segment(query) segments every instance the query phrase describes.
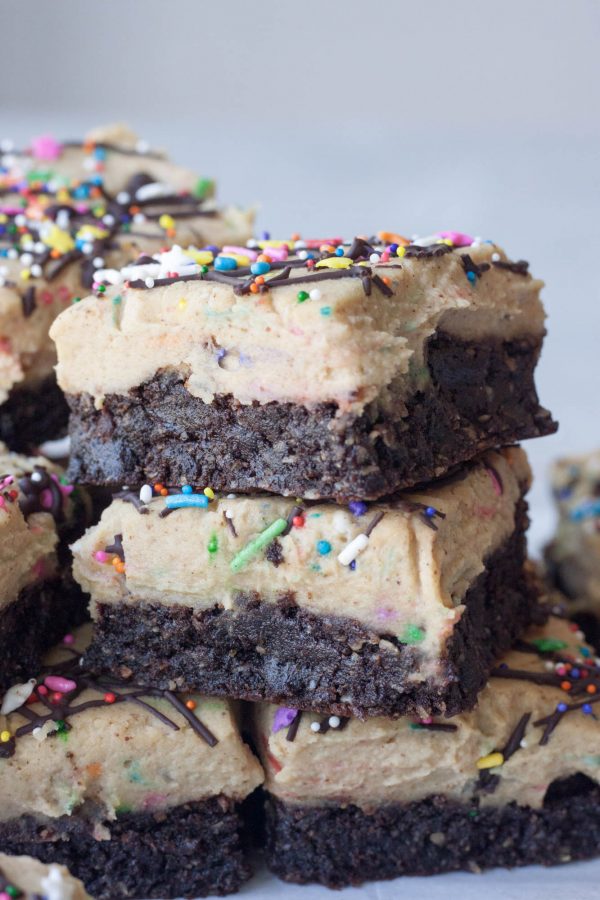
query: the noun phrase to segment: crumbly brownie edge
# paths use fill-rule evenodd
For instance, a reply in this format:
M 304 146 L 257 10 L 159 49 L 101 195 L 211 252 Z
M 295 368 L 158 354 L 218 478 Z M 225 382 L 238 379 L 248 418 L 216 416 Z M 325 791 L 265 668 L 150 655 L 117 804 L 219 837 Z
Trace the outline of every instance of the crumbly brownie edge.
M 43 654 L 69 631 L 87 618 L 87 599 L 71 576 L 67 575 L 32 584 L 24 588 L 13 602 L 0 611 L 0 691 L 15 683 L 30 678 L 38 672 Z
M 297 883 L 317 882 L 335 888 L 404 875 L 430 875 L 459 870 L 478 871 L 498 866 L 509 868 L 533 864 L 549 865 L 590 858 L 600 854 L 600 787 L 580 774 L 551 785 L 542 808 L 522 807 L 515 802 L 497 807 L 462 803 L 438 796 L 411 803 L 379 807 L 368 813 L 352 805 L 341 807 L 291 806 L 268 794 L 265 800 L 265 853 L 269 868 L 284 880 Z
M 415 484 L 429 481 L 487 449 L 554 432 L 557 426 L 539 404 L 533 377 L 542 339 L 464 341 L 439 333 L 428 343 L 429 388 L 408 398 L 406 415 L 401 415 L 402 402 L 385 409 L 377 399 L 359 416 L 338 416 L 336 403 L 322 403 L 311 408 L 289 403 L 241 404 L 230 396 L 217 396 L 209 405 L 188 393 L 183 376 L 165 370 L 126 395 L 108 395 L 99 410 L 87 394 L 69 396 L 72 448 L 69 475 L 76 483 L 113 485 L 150 483 L 187 484 L 219 490 L 249 492 L 261 489 L 283 495 L 330 498 L 343 502 L 354 499 L 373 499 Z
M 45 441 L 57 438 L 67 432 L 69 409 L 63 393 L 57 385 L 54 374 L 48 376 L 35 386 L 21 386 L 13 389 L 6 402 L 0 405 L 0 440 L 4 442 L 14 451 L 23 452 L 30 451 Z
M 483 573 L 474 582 L 465 596 L 466 609 L 448 642 L 440 679 L 415 683 L 411 677 L 420 665 L 420 648 L 396 642 L 394 650 L 380 646 L 380 639 L 396 639 L 372 632 L 357 620 L 341 616 L 317 616 L 297 606 L 292 595 L 282 596 L 277 603 L 263 602 L 257 594 L 238 595 L 234 612 L 217 607 L 196 612 L 188 607 L 141 603 L 98 604 L 92 644 L 86 654 L 86 665 L 99 672 L 111 672 L 125 678 L 133 673 L 138 683 L 255 701 L 264 700 L 310 710 L 362 717 L 419 713 L 452 715 L 473 706 L 496 658 L 506 651 L 539 613 L 536 587 L 525 569 L 525 532 L 528 522 L 525 500 L 521 500 L 516 511 L 516 530 L 489 559 Z
M 201 801 L 182 805 L 167 811 L 122 813 L 115 820 L 103 823 L 110 833 L 110 840 L 95 839 L 94 824 L 78 815 L 42 820 L 28 816 L 0 823 L 0 851 L 17 855 L 29 855 L 46 862 L 65 864 L 74 875 L 83 881 L 88 892 L 98 900 L 119 900 L 123 898 L 194 898 L 211 894 L 221 896 L 236 892 L 252 873 L 246 859 L 242 819 L 235 801 L 222 796 Z

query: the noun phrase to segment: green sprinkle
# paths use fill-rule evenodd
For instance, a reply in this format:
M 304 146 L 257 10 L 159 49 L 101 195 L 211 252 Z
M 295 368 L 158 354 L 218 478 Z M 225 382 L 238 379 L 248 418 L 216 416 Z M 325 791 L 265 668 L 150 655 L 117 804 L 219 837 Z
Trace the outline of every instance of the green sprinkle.
M 468 816 L 471 818 L 476 818 L 478 815 L 478 811 L 476 810 L 471 810 L 468 812 Z
M 329 306 L 324 306 L 320 308 L 320 311 L 321 315 L 326 317 L 331 315 L 333 309 Z
M 302 303 L 309 299 L 309 293 L 303 290 L 300 290 L 297 295 L 297 299 L 299 303 Z
M 29 184 L 33 182 L 47 182 L 51 180 L 53 175 L 52 171 L 48 169 L 49 170 L 33 170 L 26 174 L 26 178 Z
M 532 641 L 532 644 L 541 652 L 552 652 L 559 651 L 568 647 L 567 643 L 559 639 L 549 638 L 539 638 Z
M 203 200 L 214 195 L 215 188 L 215 184 L 212 179 L 204 178 L 199 178 L 194 187 L 193 193 L 196 198 Z
M 209 270 L 209 269 L 207 265 L 202 265 L 201 268 L 201 274 L 206 274 Z
M 65 721 L 63 720 L 56 720 L 57 727 L 56 732 L 57 736 L 64 742 L 68 742 L 69 733 L 68 735 L 69 730 Z
M 287 527 L 287 519 L 279 518 L 270 525 L 236 554 L 230 564 L 231 570 L 235 573 L 239 572 L 244 566 L 264 548 L 283 532 Z
M 217 533 L 213 533 L 210 538 L 207 547 L 209 554 L 214 554 L 218 552 L 218 538 L 216 534 Z
M 77 296 L 72 299 L 72 304 L 75 304 L 80 302 L 81 301 L 81 297 Z
M 424 730 L 422 725 L 420 723 L 416 723 L 412 722 L 414 723 L 410 723 L 409 728 L 412 730 Z
M 8 896 L 14 898 L 18 898 L 23 895 L 20 889 L 16 887 L 11 885 L 7 885 L 4 890 Z
M 425 637 L 425 633 L 424 630 L 417 626 L 412 624 L 405 627 L 402 637 L 400 639 L 402 643 L 411 644 L 417 644 L 423 641 Z

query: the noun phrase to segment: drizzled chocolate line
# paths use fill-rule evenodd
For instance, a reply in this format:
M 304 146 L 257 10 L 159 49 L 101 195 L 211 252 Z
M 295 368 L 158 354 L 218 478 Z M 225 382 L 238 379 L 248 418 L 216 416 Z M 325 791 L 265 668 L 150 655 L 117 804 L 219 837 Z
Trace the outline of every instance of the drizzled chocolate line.
M 411 727 L 416 730 L 425 730 L 435 732 L 454 732 L 458 730 L 458 726 L 456 724 L 435 722 L 418 722 L 412 723 Z
M 55 666 L 45 667 L 36 682 L 35 701 L 46 709 L 47 713 L 40 713 L 25 704 L 13 712 L 26 719 L 27 723 L 17 728 L 9 741 L 0 745 L 0 758 L 8 758 L 14 754 L 17 740 L 44 726 L 48 722 L 54 722 L 58 727 L 52 734 L 68 732 L 72 727 L 69 720 L 76 715 L 91 709 L 102 708 L 109 704 L 129 702 L 141 707 L 170 729 L 177 731 L 181 728 L 175 721 L 149 703 L 148 699 L 163 699 L 188 722 L 196 734 L 213 748 L 219 741 L 211 732 L 174 692 L 141 686 L 116 679 L 112 676 L 96 676 L 80 667 L 81 654 L 75 652 L 73 658 Z M 51 702 L 48 696 L 39 693 L 37 689 L 49 675 L 67 677 L 76 682 L 76 688 L 68 693 L 60 694 L 56 702 Z M 78 704 L 74 703 L 85 689 L 101 693 L 102 699 L 86 701 Z M 111 695 L 109 700 L 105 699 L 107 695 Z
M 437 531 L 438 527 L 434 521 L 435 518 L 446 519 L 446 514 L 439 510 L 431 506 L 415 501 L 411 501 L 400 499 L 392 501 L 393 508 L 401 510 L 410 514 L 419 513 L 419 517 L 421 521 L 433 530 Z M 427 510 L 432 510 L 432 514 L 427 514 Z
M 511 758 L 521 747 L 521 743 L 524 737 L 528 723 L 531 717 L 531 712 L 523 714 L 514 729 L 501 752 L 505 761 Z
M 364 531 L 365 536 L 369 537 L 373 531 L 381 521 L 386 513 L 382 511 L 376 514 L 371 521 L 367 526 Z
M 156 151 L 141 151 L 134 147 L 128 147 L 108 142 L 87 141 L 79 140 L 69 140 L 61 143 L 63 147 L 77 149 L 84 148 L 88 146 L 105 150 L 123 155 L 162 160 L 166 160 L 165 155 Z M 24 151 L 20 153 L 15 153 L 15 155 L 31 155 L 29 151 Z
M 286 735 L 286 740 L 290 742 L 294 741 L 297 734 L 300 723 L 302 716 L 302 711 L 298 710 L 294 719 L 289 726 Z
M 116 492 L 113 494 L 114 499 L 119 499 L 124 502 L 131 503 L 140 514 L 149 514 L 150 511 L 148 507 L 140 500 L 139 495 L 132 491 L 125 490 Z
M 480 264 L 476 264 L 468 253 L 466 253 L 461 255 L 461 263 L 466 274 L 472 273 L 477 278 L 481 277 L 482 274 L 490 269 L 490 264 L 486 262 Z
M 529 263 L 525 260 L 520 260 L 515 262 L 506 260 L 492 260 L 492 265 L 498 268 L 507 270 L 514 274 L 525 276 L 529 275 Z
M 44 467 L 36 465 L 33 472 L 20 478 L 18 484 L 23 496 L 19 498 L 19 506 L 23 515 L 26 519 L 32 514 L 42 512 L 49 512 L 57 524 L 61 523 L 64 519 L 63 502 L 63 495 L 58 484 L 48 473 Z M 49 494 L 51 500 L 49 508 L 43 501 L 43 497 Z
M 453 251 L 454 248 L 445 243 L 441 243 L 423 247 L 411 244 L 405 247 L 404 258 L 430 259 L 439 257 Z
M 29 286 L 21 298 L 23 314 L 25 318 L 30 317 L 36 308 L 36 290 L 35 286 Z
M 117 556 L 123 563 L 125 560 L 125 555 L 123 545 L 123 535 L 121 534 L 114 535 L 114 540 L 113 544 L 107 545 L 105 548 L 105 552 L 109 554 L 113 554 Z

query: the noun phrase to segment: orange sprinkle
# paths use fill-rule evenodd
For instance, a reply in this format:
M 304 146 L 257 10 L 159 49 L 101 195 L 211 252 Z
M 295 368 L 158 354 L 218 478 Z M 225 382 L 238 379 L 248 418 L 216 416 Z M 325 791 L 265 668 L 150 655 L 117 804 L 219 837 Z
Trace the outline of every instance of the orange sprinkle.
M 160 495 L 164 497 L 164 496 L 168 496 L 168 489 L 164 487 L 160 490 Z
M 300 233 L 296 232 L 294 232 L 291 236 L 291 240 L 296 241 L 300 239 Z
M 597 692 L 597 688 L 594 684 L 590 684 L 586 686 L 586 692 L 590 694 L 594 694 Z
M 116 571 L 120 574 L 124 574 L 125 572 L 125 563 L 120 560 L 117 559 L 117 561 L 114 565 Z
M 103 769 L 102 764 L 98 763 L 92 763 L 86 766 L 86 770 L 90 778 L 98 778 L 101 776 Z
M 258 285 L 263 285 L 265 282 L 264 276 L 260 275 L 255 278 L 255 283 Z
M 251 293 L 256 294 L 259 292 L 259 287 L 256 283 L 252 283 L 249 288 Z
M 192 711 L 195 710 L 197 705 L 195 700 L 190 699 L 185 702 L 185 704 L 186 708 Z
M 160 493 L 164 488 L 164 487 L 161 483 L 157 483 L 154 485 L 154 489 L 156 493 Z
M 382 279 L 383 283 L 387 285 L 391 284 L 390 283 L 390 278 L 386 276 L 385 275 Z
M 570 691 L 572 688 L 572 684 L 568 681 L 562 681 L 560 685 L 561 689 L 565 691 Z
M 84 142 L 83 149 L 84 147 L 85 152 L 89 153 L 92 152 L 95 146 L 94 142 L 89 140 Z
M 50 256 L 55 259 L 59 258 L 61 255 L 60 251 L 53 248 L 50 252 Z

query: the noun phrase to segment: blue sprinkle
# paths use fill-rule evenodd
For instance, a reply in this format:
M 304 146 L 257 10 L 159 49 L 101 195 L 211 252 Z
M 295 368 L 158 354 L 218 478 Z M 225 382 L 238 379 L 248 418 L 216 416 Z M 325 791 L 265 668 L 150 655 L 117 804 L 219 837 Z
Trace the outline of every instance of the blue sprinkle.
M 236 260 L 230 257 L 220 256 L 215 259 L 214 266 L 215 270 L 220 271 L 231 271 L 237 269 L 238 265 Z
M 105 147 L 95 147 L 94 152 L 94 157 L 98 160 L 105 160 L 107 155 Z
M 579 654 L 585 658 L 589 658 L 591 654 L 591 652 L 587 647 L 582 646 L 580 647 L 579 648 Z
M 259 261 L 251 264 L 250 268 L 252 275 L 263 275 L 269 272 L 271 267 L 269 263 L 265 261 Z
M 389 250 L 392 254 L 396 253 L 397 250 L 399 245 L 396 243 L 391 243 L 388 248 Z
M 428 506 L 424 511 L 426 516 L 430 517 L 431 518 L 435 516 L 437 512 L 437 511 L 434 507 Z
M 341 246 L 340 246 L 336 248 L 335 253 L 336 256 L 340 257 L 344 255 L 344 248 Z
M 320 308 L 320 312 L 322 316 L 330 316 L 333 309 L 329 306 L 325 306 Z
M 321 555 L 326 555 L 330 553 L 332 548 L 330 542 L 325 540 L 321 540 L 317 542 L 317 552 Z
M 262 234 L 262 240 L 270 240 L 270 232 L 266 231 L 263 231 Z
M 590 715 L 594 712 L 591 705 L 586 703 L 582 707 L 583 714 Z
M 567 711 L 568 707 L 566 703 L 562 702 L 557 704 L 557 711 L 563 713 Z
M 356 560 L 352 560 L 349 565 L 350 570 L 354 571 L 356 568 Z
M 188 486 L 187 484 L 182 486 L 181 491 L 184 494 L 188 495 L 193 493 L 193 489 L 189 484 Z
M 471 271 L 470 271 L 466 273 L 467 280 L 468 279 L 471 284 L 474 284 L 476 280 L 476 276 L 475 272 Z
M 576 679 L 580 677 L 580 670 L 577 668 L 572 668 L 570 674 L 571 677 Z
M 570 520 L 577 522 L 590 518 L 600 516 L 600 500 L 591 500 L 583 503 L 570 512 Z
M 362 501 L 353 501 L 349 503 L 349 509 L 352 514 L 357 517 L 365 515 L 368 509 L 367 504 Z
M 203 494 L 174 494 L 166 497 L 166 507 L 170 509 L 186 508 L 191 507 L 207 508 L 209 504 L 209 498 Z

